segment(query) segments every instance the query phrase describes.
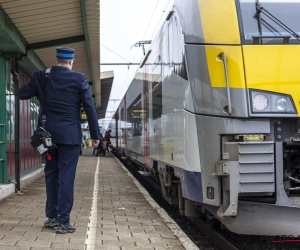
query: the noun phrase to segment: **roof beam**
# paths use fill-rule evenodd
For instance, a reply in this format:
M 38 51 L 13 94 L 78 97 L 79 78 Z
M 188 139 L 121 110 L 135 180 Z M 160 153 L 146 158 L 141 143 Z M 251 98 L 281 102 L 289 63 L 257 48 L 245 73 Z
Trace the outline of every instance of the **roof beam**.
M 89 35 L 88 31 L 87 22 L 86 9 L 85 0 L 80 0 L 81 12 L 83 25 L 85 40 L 87 54 L 89 66 L 91 76 L 93 84 L 94 82 L 95 83 L 92 61 L 90 48 L 89 39 Z M 93 92 L 96 93 L 96 87 L 94 83 L 93 85 Z M 95 103 L 97 103 L 96 97 L 94 97 L 95 99 Z
M 35 43 L 26 45 L 26 49 L 28 50 L 45 49 L 43 48 L 55 47 L 61 45 L 80 42 L 85 41 L 85 35 L 78 35 L 80 36 L 76 36 L 59 39 L 46 41 L 42 42 Z
M 26 53 L 26 49 L 25 45 L 26 41 L 23 37 L 22 35 L 13 23 L 0 4 L 0 38 L 1 48 L 2 52 L 7 53 L 15 53 L 13 54 L 19 53 L 23 54 Z

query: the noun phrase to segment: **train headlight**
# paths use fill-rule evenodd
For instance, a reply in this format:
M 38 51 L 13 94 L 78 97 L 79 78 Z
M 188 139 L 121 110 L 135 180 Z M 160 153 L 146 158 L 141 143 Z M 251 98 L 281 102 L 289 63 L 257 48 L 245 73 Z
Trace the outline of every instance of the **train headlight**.
M 275 103 L 276 104 L 276 108 L 281 111 L 283 111 L 287 109 L 288 107 L 288 103 L 286 99 L 286 98 L 281 97 L 277 99 Z
M 269 101 L 265 95 L 261 94 L 258 94 L 254 96 L 252 100 L 253 109 L 257 111 L 262 111 L 266 109 L 269 105 Z
M 262 91 L 251 89 L 249 90 L 250 102 L 250 107 L 251 115 L 254 116 L 273 116 L 276 114 L 280 115 L 284 114 L 286 115 L 293 116 L 297 115 L 296 109 L 293 100 L 290 95 L 274 93 L 272 92 Z

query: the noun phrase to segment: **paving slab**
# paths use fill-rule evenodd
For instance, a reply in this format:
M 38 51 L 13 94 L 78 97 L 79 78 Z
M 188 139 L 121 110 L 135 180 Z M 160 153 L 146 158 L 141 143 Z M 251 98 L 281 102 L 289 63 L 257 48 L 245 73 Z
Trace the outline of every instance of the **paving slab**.
M 151 250 L 169 249 L 182 250 L 187 249 L 191 250 L 198 249 L 186 236 L 182 231 L 178 234 L 180 230 L 174 221 L 157 205 L 143 188 L 114 156 L 98 157 L 92 155 L 92 149 L 85 149 L 78 162 L 75 186 L 75 198 L 70 223 L 76 227 L 76 232 L 72 234 L 56 234 L 55 230 L 42 227 L 45 219 L 45 202 L 46 198 L 44 176 L 40 177 L 21 190 L 22 194 L 13 195 L 0 200 L 0 250 L 5 249 L 13 250 L 24 249 L 29 250 L 42 249 L 76 249 L 91 250 L 95 249 L 114 250 L 153 249 Z

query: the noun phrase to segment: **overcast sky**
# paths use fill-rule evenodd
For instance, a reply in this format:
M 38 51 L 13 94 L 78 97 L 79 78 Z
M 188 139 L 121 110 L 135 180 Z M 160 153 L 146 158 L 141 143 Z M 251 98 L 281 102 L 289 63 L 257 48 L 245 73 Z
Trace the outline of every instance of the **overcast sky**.
M 168 6 L 171 0 L 100 0 L 100 47 L 101 63 L 138 63 L 142 60 L 143 54 L 142 48 L 132 47 L 137 41 L 152 40 L 153 36 L 159 25 L 165 17 Z M 114 80 L 110 98 L 111 100 L 108 105 L 104 127 L 106 126 L 112 115 L 112 111 L 116 110 L 128 87 L 136 71 L 138 66 L 130 66 L 129 68 L 126 66 L 105 66 L 101 65 L 101 72 L 114 70 Z

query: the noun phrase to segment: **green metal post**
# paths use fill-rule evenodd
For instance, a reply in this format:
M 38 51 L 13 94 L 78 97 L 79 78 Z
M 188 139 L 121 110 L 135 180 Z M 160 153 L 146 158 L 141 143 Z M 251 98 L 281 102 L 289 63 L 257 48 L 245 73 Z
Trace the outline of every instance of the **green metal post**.
M 20 161 L 20 101 L 18 96 L 19 84 L 19 75 L 18 60 L 15 58 L 10 58 L 10 72 L 13 77 L 13 81 L 15 86 L 14 90 L 15 102 L 15 119 L 14 123 L 15 137 L 15 172 L 16 188 L 16 192 L 19 193 L 20 191 L 20 174 L 21 170 Z
M 0 160 L 0 182 L 3 183 L 7 183 L 7 146 L 6 125 L 6 74 L 6 61 L 4 57 L 0 55 L 0 108 Z

